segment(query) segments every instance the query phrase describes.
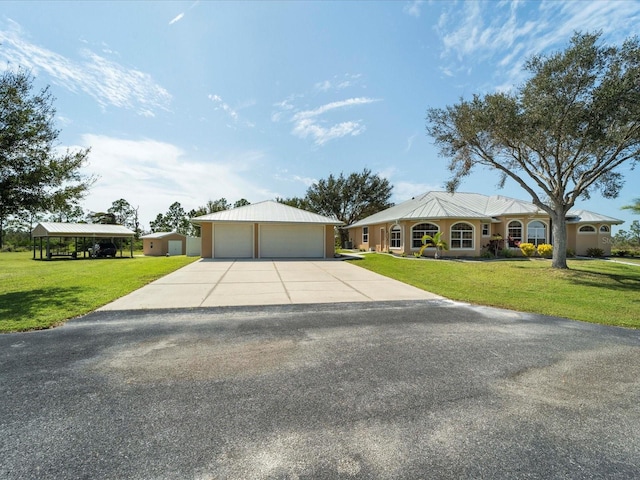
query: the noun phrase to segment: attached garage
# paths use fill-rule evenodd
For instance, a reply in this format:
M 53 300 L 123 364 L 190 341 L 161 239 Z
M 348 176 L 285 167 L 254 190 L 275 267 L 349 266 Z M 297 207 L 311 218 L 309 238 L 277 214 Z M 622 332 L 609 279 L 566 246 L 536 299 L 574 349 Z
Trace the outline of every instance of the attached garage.
M 334 254 L 334 227 L 343 223 L 334 219 L 299 209 L 273 201 L 267 201 L 197 217 L 190 221 L 201 226 L 201 254 L 203 258 L 237 259 L 258 258 L 332 258 Z
M 325 237 L 324 226 L 320 225 L 289 225 L 291 224 L 279 225 L 266 224 L 260 226 L 260 258 L 324 258 L 325 254 Z
M 221 223 L 213 226 L 213 253 L 216 258 L 254 258 L 254 251 L 253 224 L 241 223 Z

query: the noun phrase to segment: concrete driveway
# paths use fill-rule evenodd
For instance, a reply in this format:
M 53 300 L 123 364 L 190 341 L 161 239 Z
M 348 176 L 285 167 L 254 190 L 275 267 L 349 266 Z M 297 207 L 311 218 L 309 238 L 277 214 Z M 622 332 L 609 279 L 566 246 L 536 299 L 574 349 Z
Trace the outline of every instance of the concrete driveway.
M 408 300 L 433 300 L 441 297 L 339 260 L 231 260 L 227 261 L 201 259 L 101 308 L 104 311 L 122 310 L 267 305 Z

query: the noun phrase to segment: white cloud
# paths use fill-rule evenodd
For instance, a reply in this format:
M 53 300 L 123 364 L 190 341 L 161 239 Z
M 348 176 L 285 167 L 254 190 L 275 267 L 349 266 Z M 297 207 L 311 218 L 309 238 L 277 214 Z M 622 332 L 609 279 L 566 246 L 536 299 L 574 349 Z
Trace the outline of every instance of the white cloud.
M 178 200 L 186 211 L 205 204 L 207 200 L 224 197 L 232 201 L 243 198 L 253 202 L 275 197 L 274 193 L 249 180 L 246 173 L 252 170 L 265 157 L 260 151 L 247 151 L 224 155 L 211 160 L 194 159 L 178 146 L 150 139 L 131 140 L 98 135 L 87 134 L 82 137 L 82 148 L 91 147 L 86 173 L 98 175 L 98 180 L 83 203 L 84 207 L 93 211 L 107 210 L 116 199 L 124 198 L 135 207 L 139 205 L 141 221 L 146 225 L 160 213 L 165 213 L 171 204 Z
M 169 22 L 169 25 L 171 25 L 179 21 L 183 18 L 185 14 L 184 13 L 180 13 Z
M 336 75 L 330 80 L 326 80 L 318 82 L 314 85 L 314 89 L 318 92 L 326 92 L 332 90 L 342 90 L 351 87 L 355 86 L 359 83 L 362 76 L 361 74 L 347 74 L 340 76 Z
M 30 42 L 25 38 L 19 24 L 9 20 L 9 27 L 0 31 L 0 50 L 1 68 L 11 68 L 24 67 L 35 75 L 46 74 L 52 82 L 74 92 L 81 91 L 90 96 L 102 107 L 111 106 L 133 110 L 143 116 L 154 116 L 158 109 L 168 110 L 168 106 L 172 98 L 168 91 L 156 83 L 150 75 L 135 69 L 126 68 L 85 48 L 79 51 L 82 60 L 76 61 Z
M 525 74 L 522 70 L 524 60 L 535 54 L 543 53 L 551 49 L 564 49 L 574 31 L 603 31 L 603 39 L 618 42 L 636 31 L 640 16 L 640 3 L 627 1 L 612 2 L 602 1 L 559 2 L 555 1 L 533 2 L 509 2 L 475 1 L 453 4 L 440 16 L 436 30 L 441 38 L 443 46 L 442 56 L 448 64 L 439 67 L 445 75 L 463 75 L 473 71 L 473 67 L 492 62 L 497 66 L 496 75 L 504 78 L 501 89 L 521 83 Z
M 423 0 L 413 0 L 415 1 L 408 2 L 404 5 L 403 10 L 404 13 L 417 18 L 420 17 L 421 11 L 421 7 L 424 2 Z
M 219 95 L 215 94 L 213 95 L 211 94 L 207 96 L 215 105 L 215 110 L 220 110 L 227 114 L 232 121 L 234 125 L 241 124 L 247 127 L 253 127 L 255 126 L 252 122 L 241 120 L 237 110 L 233 108 L 222 99 Z M 246 102 L 238 108 L 246 108 L 255 105 L 255 101 L 251 100 Z
M 294 114 L 290 119 L 295 124 L 291 133 L 301 138 L 305 139 L 311 137 L 316 145 L 321 146 L 331 140 L 347 136 L 357 136 L 364 132 L 366 129 L 361 120 L 352 120 L 335 123 L 325 126 L 329 122 L 320 118 L 326 114 L 333 111 L 355 106 L 364 105 L 380 101 L 379 99 L 375 99 L 363 97 L 358 97 L 329 103 L 314 109 L 301 111 Z

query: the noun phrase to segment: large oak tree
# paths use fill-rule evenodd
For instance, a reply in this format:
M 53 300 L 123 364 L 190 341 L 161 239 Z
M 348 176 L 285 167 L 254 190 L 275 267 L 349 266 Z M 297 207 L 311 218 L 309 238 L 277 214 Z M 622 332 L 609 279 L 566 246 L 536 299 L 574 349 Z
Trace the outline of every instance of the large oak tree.
M 337 177 L 332 174 L 326 179 L 319 180 L 308 188 L 305 199 L 300 203 L 305 205 L 308 210 L 326 216 L 335 218 L 343 222 L 347 226 L 361 219 L 392 206 L 390 200 L 392 187 L 388 180 L 372 173 L 371 170 L 365 168 L 361 173 L 352 173 L 346 177 L 341 173 Z M 343 227 L 339 227 L 342 245 L 348 240 L 348 231 Z M 288 202 L 280 200 L 284 203 Z
M 54 100 L 47 87 L 34 94 L 33 77 L 23 70 L 14 71 L 6 70 L 0 77 L 0 248 L 4 224 L 11 218 L 30 217 L 37 213 L 60 210 L 73 205 L 87 193 L 94 179 L 82 175 L 80 169 L 86 162 L 89 150 L 58 152 L 56 143 L 59 133 L 54 124 L 55 117 Z
M 442 155 L 450 159 L 449 169 L 453 173 L 447 189 L 454 192 L 462 180 L 478 165 L 492 168 L 500 173 L 500 187 L 510 177 L 531 196 L 532 202 L 551 217 L 553 238 L 553 268 L 567 268 L 566 214 L 580 197 L 585 198 L 598 189 L 605 198 L 616 198 L 624 180 L 618 168 L 624 163 L 636 164 L 640 158 L 640 46 L 637 37 L 628 39 L 620 46 L 600 44 L 600 34 L 575 33 L 566 50 L 548 55 L 537 55 L 526 61 L 525 68 L 531 77 L 512 93 L 497 93 L 478 95 L 443 109 L 430 107 L 427 114 L 427 131 L 434 139 Z

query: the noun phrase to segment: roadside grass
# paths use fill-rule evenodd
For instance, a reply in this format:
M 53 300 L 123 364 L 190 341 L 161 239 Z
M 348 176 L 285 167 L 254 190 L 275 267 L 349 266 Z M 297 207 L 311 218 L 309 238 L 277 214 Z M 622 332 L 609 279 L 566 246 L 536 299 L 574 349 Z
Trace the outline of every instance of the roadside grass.
M 49 328 L 60 324 L 67 320 L 92 311 L 151 282 L 196 260 L 196 257 L 175 256 L 171 257 L 136 257 L 132 258 L 60 260 L 46 261 L 32 260 L 32 252 L 2 252 L 0 256 L 0 332 L 22 331 Z
M 380 254 L 368 254 L 361 260 L 352 260 L 354 264 L 370 270 L 453 300 L 561 317 L 606 325 L 640 328 L 640 267 L 599 260 L 569 260 L 569 270 L 551 270 L 549 260 L 516 259 L 497 261 L 467 261 L 420 259 L 402 259 Z

